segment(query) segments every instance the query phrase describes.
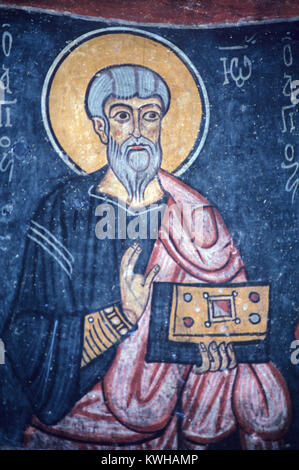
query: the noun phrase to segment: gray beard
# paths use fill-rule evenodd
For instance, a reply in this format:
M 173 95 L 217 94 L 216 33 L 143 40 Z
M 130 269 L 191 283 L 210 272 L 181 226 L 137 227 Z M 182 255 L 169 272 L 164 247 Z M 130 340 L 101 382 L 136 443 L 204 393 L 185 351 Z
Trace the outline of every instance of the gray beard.
M 108 163 L 116 176 L 126 189 L 130 201 L 134 200 L 139 201 L 144 199 L 145 189 L 157 174 L 161 164 L 162 154 L 160 142 L 154 143 L 143 137 L 138 138 L 130 137 L 120 147 L 110 135 L 107 150 Z M 134 146 L 143 146 L 143 150 L 136 150 L 129 147 Z

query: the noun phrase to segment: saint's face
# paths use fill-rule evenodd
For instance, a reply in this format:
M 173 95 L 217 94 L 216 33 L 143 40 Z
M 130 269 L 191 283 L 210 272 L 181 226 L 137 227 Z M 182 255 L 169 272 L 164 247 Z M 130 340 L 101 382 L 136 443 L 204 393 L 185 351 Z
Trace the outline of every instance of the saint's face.
M 129 99 L 109 98 L 105 104 L 104 108 L 104 112 L 109 125 L 107 130 L 104 119 L 99 117 L 93 117 L 94 130 L 99 136 L 103 144 L 107 145 L 107 160 L 114 174 L 127 191 L 129 201 L 134 202 L 144 201 L 145 191 L 150 182 L 154 179 L 161 165 L 162 153 L 160 142 L 162 111 L 162 103 L 160 99 L 156 97 L 152 97 L 145 99 L 134 97 Z
M 137 139 L 140 137 L 144 137 L 150 140 L 154 145 L 160 140 L 162 113 L 162 104 L 160 98 L 154 97 L 143 99 L 134 96 L 133 98 L 122 100 L 115 98 L 109 98 L 105 105 L 105 114 L 109 122 L 109 127 L 110 135 L 119 146 L 129 138 L 133 137 Z

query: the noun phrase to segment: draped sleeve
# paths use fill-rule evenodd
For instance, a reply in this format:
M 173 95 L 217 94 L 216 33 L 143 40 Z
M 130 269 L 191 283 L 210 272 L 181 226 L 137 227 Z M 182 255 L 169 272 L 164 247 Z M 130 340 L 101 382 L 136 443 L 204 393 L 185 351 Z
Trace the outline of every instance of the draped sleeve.
M 21 384 L 34 414 L 47 425 L 55 423 L 71 410 L 76 401 L 104 375 L 115 353 L 115 347 L 110 348 L 84 368 L 81 367 L 84 325 L 84 317 L 91 312 L 95 300 L 90 298 L 90 306 L 82 301 L 85 291 L 85 266 L 76 262 L 77 253 L 81 253 L 83 244 L 88 244 L 87 238 L 90 234 L 85 226 L 80 232 L 81 239 L 74 229 L 75 219 L 78 215 L 75 209 L 80 198 L 75 189 L 72 198 L 66 197 L 62 189 L 58 188 L 41 203 L 28 228 L 27 238 L 22 270 L 16 295 L 11 310 L 8 323 L 2 335 L 6 348 L 7 357 L 13 368 L 16 380 Z M 76 204 L 69 204 L 71 199 Z

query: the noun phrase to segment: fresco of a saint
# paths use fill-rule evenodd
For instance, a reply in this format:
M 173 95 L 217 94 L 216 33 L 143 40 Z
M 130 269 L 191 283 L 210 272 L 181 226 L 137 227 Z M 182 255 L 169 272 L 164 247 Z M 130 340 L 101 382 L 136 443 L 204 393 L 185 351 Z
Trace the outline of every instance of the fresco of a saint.
M 154 284 L 160 283 L 183 284 L 247 284 L 246 267 L 217 208 L 194 189 L 163 168 L 163 123 L 172 107 L 171 86 L 161 74 L 147 66 L 129 62 L 105 66 L 90 77 L 85 96 L 85 112 L 95 136 L 106 150 L 107 164 L 85 176 L 79 175 L 60 185 L 41 202 L 30 225 L 18 292 L 3 336 L 11 366 L 11 383 L 17 388 L 22 384 L 21 398 L 22 416 L 15 416 L 20 440 L 25 436 L 25 446 L 29 448 L 108 449 L 202 449 L 228 435 L 238 427 L 243 448 L 279 448 L 281 439 L 288 428 L 290 412 L 288 391 L 280 371 L 268 360 L 239 362 L 230 338 L 197 342 L 198 356 L 189 364 L 164 361 L 151 362 L 147 356 Z M 215 317 L 231 316 L 230 305 L 221 299 L 216 305 Z M 150 232 L 152 218 L 158 221 L 155 238 Z M 140 231 L 140 220 L 144 221 L 145 233 Z M 193 320 L 186 317 L 186 328 L 190 327 Z

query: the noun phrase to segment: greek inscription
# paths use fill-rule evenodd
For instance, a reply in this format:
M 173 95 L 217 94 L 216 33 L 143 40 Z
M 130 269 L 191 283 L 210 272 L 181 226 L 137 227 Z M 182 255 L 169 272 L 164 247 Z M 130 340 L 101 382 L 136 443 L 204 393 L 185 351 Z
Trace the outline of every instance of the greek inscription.
M 223 65 L 223 70 L 224 78 L 223 85 L 228 85 L 233 81 L 238 88 L 242 88 L 244 86 L 245 82 L 249 80 L 252 74 L 252 62 L 250 58 L 246 53 L 241 56 L 234 55 L 234 57 L 221 57 L 220 59 Z M 244 44 L 233 45 L 229 46 L 219 46 L 219 50 L 234 51 L 241 51 L 249 48 L 251 44 L 256 44 L 256 34 L 249 37 L 245 36 Z
M 0 130 L 3 129 L 5 133 L 0 133 L 0 151 L 3 151 L 2 155 L 0 154 L 0 172 L 8 175 L 8 182 L 10 183 L 13 177 L 14 161 L 12 157 L 12 153 L 10 150 L 12 144 L 11 137 L 6 134 L 6 129 L 13 127 L 11 116 L 11 108 L 17 103 L 17 99 L 11 96 L 13 93 L 11 88 L 10 73 L 10 68 L 6 62 L 10 58 L 13 47 L 13 36 L 9 30 L 10 25 L 6 23 L 2 25 L 3 31 L 0 43 L 2 47 L 2 59 L 5 61 L 2 64 L 2 72 L 0 78 Z
M 294 119 L 294 115 L 296 110 L 296 106 L 299 102 L 299 80 L 293 80 L 291 72 L 292 70 L 294 51 L 292 38 L 290 32 L 287 32 L 285 36 L 282 39 L 282 57 L 283 65 L 289 70 L 284 73 L 284 85 L 282 91 L 284 97 L 288 98 L 288 103 L 281 106 L 282 133 L 288 137 L 288 140 L 284 148 L 284 159 L 281 164 L 281 168 L 289 172 L 287 178 L 285 185 L 285 191 L 291 193 L 291 199 L 292 205 L 295 201 L 295 198 L 299 184 L 299 163 L 296 159 L 296 154 L 294 145 L 292 142 L 292 138 L 296 131 L 296 127 Z

